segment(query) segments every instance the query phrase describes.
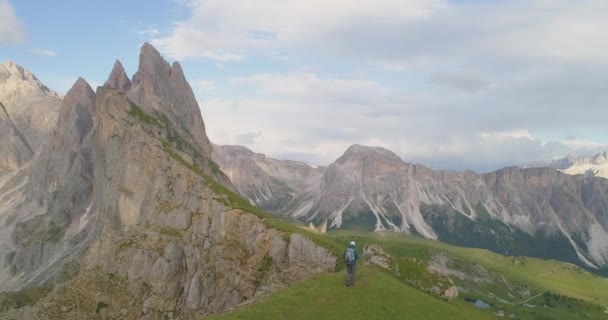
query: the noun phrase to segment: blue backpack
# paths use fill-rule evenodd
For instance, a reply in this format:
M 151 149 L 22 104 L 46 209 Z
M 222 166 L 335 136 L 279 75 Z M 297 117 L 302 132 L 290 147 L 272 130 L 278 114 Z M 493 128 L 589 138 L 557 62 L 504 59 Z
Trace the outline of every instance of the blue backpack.
M 345 256 L 345 260 L 346 264 L 351 265 L 355 263 L 356 259 L 355 248 L 352 248 L 350 247 L 346 249 Z

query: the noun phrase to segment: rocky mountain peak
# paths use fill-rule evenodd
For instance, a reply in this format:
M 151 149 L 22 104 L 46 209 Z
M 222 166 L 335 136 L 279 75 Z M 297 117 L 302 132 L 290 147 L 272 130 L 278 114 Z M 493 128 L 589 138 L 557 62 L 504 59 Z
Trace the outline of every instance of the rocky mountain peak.
M 116 60 L 111 73 L 108 79 L 104 85 L 111 87 L 121 92 L 126 93 L 131 87 L 131 82 L 126 73 L 120 61 Z
M 376 146 L 377 147 L 358 145 L 360 144 L 354 144 L 348 148 L 345 152 L 336 162 L 341 163 L 350 161 L 354 161 L 364 159 L 374 158 L 380 160 L 395 161 L 402 162 L 401 158 L 393 152 L 385 148 Z
M 81 94 L 87 94 L 85 95 L 90 96 L 94 97 L 95 93 L 89 84 L 86 80 L 82 78 L 78 78 L 66 95 L 65 98 L 76 95 Z
M 202 153 L 210 157 L 211 153 L 211 145 L 207 137 L 204 124 L 198 103 L 191 87 L 187 82 L 180 64 L 176 62 L 171 66 L 151 44 L 145 43 L 141 48 L 138 72 L 133 77 L 131 88 L 127 94 L 129 99 L 148 112 L 161 112 L 167 116 L 181 133 L 199 147 Z
M 140 63 L 143 61 L 148 61 L 160 63 L 166 63 L 166 61 L 162 57 L 159 51 L 149 43 L 147 42 L 142 45 L 140 52 Z
M 174 61 L 171 66 L 171 70 L 172 78 L 181 80 L 186 81 L 184 73 L 180 63 L 178 61 Z
M 86 113 L 86 118 L 90 120 L 93 116 L 92 114 L 94 109 L 96 96 L 93 90 L 86 80 L 79 78 L 65 96 L 63 106 L 60 113 L 59 125 L 61 126 L 63 121 L 67 121 L 66 117 L 69 117 L 69 113 L 75 108 L 83 109 L 75 111 L 78 113 L 77 118 L 81 118 L 79 122 L 85 121 L 83 117 Z M 87 122 L 87 133 L 92 127 L 92 123 Z
M 134 89 L 138 86 L 147 84 L 151 86 L 150 90 L 158 91 L 163 84 L 166 84 L 167 80 L 171 73 L 171 68 L 158 51 L 149 43 L 145 43 L 141 48 L 139 59 L 139 63 L 138 70 L 133 77 L 132 84 Z
M 35 76 L 30 72 L 19 65 L 12 61 L 8 61 L 0 64 L 0 75 L 6 76 L 7 75 L 17 76 L 23 80 L 37 80 Z
M 607 163 L 606 152 L 603 153 L 599 153 L 593 157 L 592 161 L 592 164 L 597 165 L 601 165 Z
M 56 124 L 61 102 L 58 94 L 44 85 L 28 70 L 11 61 L 0 64 L 0 101 L 4 106 L 4 117 L 0 121 L 0 163 L 12 163 L 8 167 L 15 169 L 28 162 L 24 160 L 32 157 L 24 155 L 31 152 L 37 153 L 48 140 Z M 12 160 L 2 159 L 7 155 L 12 154 L 9 158 L 21 160 L 16 162 Z M 27 152 L 18 152 L 19 156 L 15 154 L 16 150 L 23 150 Z
M 214 151 L 220 151 L 231 157 L 246 156 L 251 156 L 255 153 L 253 151 L 243 146 L 235 145 L 227 145 L 225 146 L 214 146 Z
M 0 91 L 10 92 L 28 90 L 37 90 L 54 97 L 59 98 L 59 94 L 51 90 L 39 81 L 39 80 L 33 73 L 12 61 L 8 61 L 0 64 Z M 9 105 L 12 103 L 4 101 Z

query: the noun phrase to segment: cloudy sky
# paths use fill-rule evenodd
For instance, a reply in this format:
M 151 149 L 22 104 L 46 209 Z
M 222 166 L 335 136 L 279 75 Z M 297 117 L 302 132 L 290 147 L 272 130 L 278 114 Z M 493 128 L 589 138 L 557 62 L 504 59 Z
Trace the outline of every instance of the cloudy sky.
M 312 164 L 329 164 L 353 143 L 388 147 L 408 161 L 423 162 L 440 168 L 485 170 L 572 154 L 591 153 L 608 148 L 608 0 L 495 0 L 310 0 L 306 1 L 276 0 L 70 1 L 0 0 L 0 60 L 13 60 L 31 70 L 50 87 L 63 94 L 80 75 L 96 86 L 104 82 L 116 58 L 121 60 L 131 75 L 136 69 L 139 45 L 148 40 L 170 60 L 181 61 L 201 106 L 211 141 L 221 144 L 240 144 L 273 157 L 302 160 Z

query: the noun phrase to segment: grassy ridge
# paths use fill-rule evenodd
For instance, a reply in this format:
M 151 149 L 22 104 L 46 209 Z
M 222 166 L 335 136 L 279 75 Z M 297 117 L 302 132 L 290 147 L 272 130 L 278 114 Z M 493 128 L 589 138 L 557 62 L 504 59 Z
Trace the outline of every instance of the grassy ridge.
M 507 315 L 514 313 L 518 319 L 565 319 L 607 319 L 608 315 L 605 311 L 608 307 L 608 279 L 590 273 L 570 264 L 554 261 L 525 257 L 507 257 L 485 250 L 459 247 L 420 238 L 395 234 L 364 233 L 341 231 L 333 233 L 332 237 L 345 240 L 354 239 L 362 245 L 369 243 L 381 244 L 386 251 L 395 256 L 427 259 L 430 252 L 444 252 L 470 266 L 478 264 L 514 285 L 529 289 L 531 299 L 522 299 L 509 296 L 510 289 L 501 281 L 485 284 L 463 283 L 452 277 L 460 288 L 464 286 L 475 291 L 465 292 L 461 290 L 460 299 L 481 299 L 494 305 L 494 310 L 503 310 Z
M 414 270 L 401 268 L 402 276 L 396 276 L 386 271 L 372 267 L 364 267 L 360 264 L 357 288 L 344 287 L 344 276 L 342 272 L 323 275 L 311 280 L 277 292 L 264 301 L 227 314 L 211 317 L 215 320 L 256 319 L 500 319 L 494 314 L 501 310 L 507 319 L 512 313 L 518 319 L 551 319 L 556 320 L 587 319 L 605 319 L 604 307 L 608 294 L 608 281 L 571 265 L 553 261 L 545 261 L 532 258 L 506 257 L 484 250 L 463 248 L 405 235 L 339 231 L 322 236 L 332 243 L 340 245 L 354 239 L 360 247 L 370 244 L 379 244 L 394 257 L 411 257 L 422 260 L 428 260 L 432 252 L 444 252 L 470 265 L 479 264 L 513 284 L 517 284 L 530 290 L 530 298 L 508 302 L 491 296 L 492 292 L 507 299 L 508 290 L 499 282 L 485 285 L 472 286 L 476 291 L 462 291 L 458 300 L 446 301 L 421 291 L 406 284 L 403 278 L 404 273 L 411 277 Z M 483 299 L 493 306 L 488 309 L 478 309 L 465 300 Z
M 316 320 L 325 319 L 348 319 L 352 320 L 389 319 L 452 319 L 456 320 L 485 319 L 495 319 L 497 318 L 481 310 L 468 306 L 465 302 L 459 301 L 448 302 L 421 292 L 396 280 L 391 276 L 383 271 L 370 267 L 361 267 L 357 275 L 357 282 L 355 288 L 347 288 L 344 284 L 344 273 L 326 274 L 304 283 L 279 291 L 262 302 L 244 308 L 232 313 L 208 318 L 213 320 L 264 319 L 282 319 L 299 320 L 312 319 Z
M 576 266 L 560 262 L 526 257 L 507 257 L 485 250 L 459 247 L 425 239 L 393 234 L 370 234 L 366 235 L 358 233 L 341 232 L 336 234 L 341 238 L 359 238 L 371 243 L 380 242 L 394 254 L 401 255 L 423 255 L 429 248 L 444 251 L 467 261 L 479 264 L 506 277 L 539 289 L 563 294 L 589 302 L 595 303 L 599 302 L 603 303 L 608 302 L 608 279 L 589 273 Z

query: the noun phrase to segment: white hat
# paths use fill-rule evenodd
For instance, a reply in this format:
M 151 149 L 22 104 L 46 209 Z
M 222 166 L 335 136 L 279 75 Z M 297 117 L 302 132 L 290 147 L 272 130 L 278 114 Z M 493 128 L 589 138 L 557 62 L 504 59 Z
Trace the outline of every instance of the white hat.
M 350 245 L 355 246 L 355 241 L 351 241 L 350 244 Z

